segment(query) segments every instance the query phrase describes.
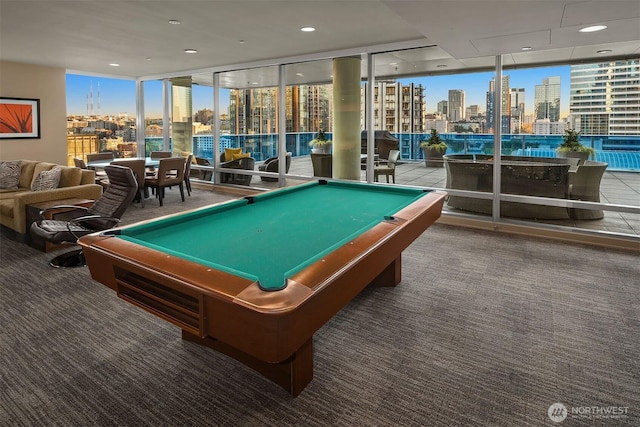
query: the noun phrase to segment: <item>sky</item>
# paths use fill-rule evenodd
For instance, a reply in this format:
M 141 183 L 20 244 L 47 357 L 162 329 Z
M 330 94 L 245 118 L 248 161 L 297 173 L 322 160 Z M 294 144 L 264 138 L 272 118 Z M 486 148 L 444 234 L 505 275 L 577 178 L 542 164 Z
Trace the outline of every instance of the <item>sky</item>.
M 93 99 L 93 115 L 116 115 L 125 113 L 135 117 L 135 81 L 89 76 L 67 74 L 67 115 L 84 115 L 91 112 L 90 100 Z M 448 99 L 448 90 L 453 89 L 461 89 L 465 91 L 467 105 L 479 104 L 481 112 L 486 110 L 486 93 L 489 87 L 489 82 L 495 74 L 491 72 L 478 73 L 415 78 L 399 80 L 404 83 L 412 81 L 417 84 L 421 83 L 425 88 L 426 110 L 429 114 L 435 112 L 439 101 Z M 556 66 L 552 67 L 533 68 L 518 70 L 504 71 L 503 75 L 508 75 L 510 88 L 525 88 L 525 115 L 533 114 L 535 86 L 541 84 L 545 77 L 559 76 L 561 84 L 561 117 L 566 117 L 569 112 L 570 66 Z M 160 81 L 145 82 L 145 116 L 150 117 L 160 117 L 162 113 L 162 86 Z M 193 112 L 206 108 L 213 109 L 212 91 L 210 87 L 194 86 L 192 94 Z M 221 90 L 220 108 L 222 112 L 227 112 L 229 104 L 229 90 Z

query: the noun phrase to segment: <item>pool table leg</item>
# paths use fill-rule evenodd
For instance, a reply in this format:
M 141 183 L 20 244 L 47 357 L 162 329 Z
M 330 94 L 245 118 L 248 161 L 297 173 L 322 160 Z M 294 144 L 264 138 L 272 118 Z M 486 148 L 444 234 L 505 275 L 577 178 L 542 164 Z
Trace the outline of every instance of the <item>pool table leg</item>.
M 401 279 L 401 254 L 387 266 L 368 286 L 375 287 L 395 287 L 400 283 Z
M 313 349 L 312 338 L 305 342 L 294 354 L 284 361 L 277 363 L 269 363 L 258 359 L 248 354 L 218 340 L 210 337 L 202 338 L 182 329 L 182 339 L 209 347 L 234 359 L 253 369 L 291 393 L 294 397 L 300 394 L 313 378 Z

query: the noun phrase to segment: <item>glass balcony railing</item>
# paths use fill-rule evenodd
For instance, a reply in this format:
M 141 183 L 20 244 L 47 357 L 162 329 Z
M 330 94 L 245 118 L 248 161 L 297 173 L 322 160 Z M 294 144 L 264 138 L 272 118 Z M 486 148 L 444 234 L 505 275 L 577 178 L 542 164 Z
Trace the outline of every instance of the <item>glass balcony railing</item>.
M 627 171 L 640 172 L 640 136 L 583 135 L 580 142 L 595 149 L 595 160 L 608 163 L 608 171 Z M 501 149 L 503 155 L 543 157 L 556 157 L 556 148 L 562 143 L 562 135 L 507 134 L 502 136 Z M 229 148 L 242 148 L 259 162 L 277 155 L 278 134 L 252 134 L 250 135 L 221 135 L 220 140 L 220 149 Z M 444 133 L 440 135 L 448 145 L 447 154 L 493 154 L 493 134 L 459 133 Z M 400 140 L 401 159 L 420 161 L 424 159 L 422 150 L 419 145 L 420 141 L 428 139 L 429 133 L 398 133 L 393 135 Z M 292 153 L 293 157 L 310 155 L 311 151 L 309 142 L 315 137 L 315 133 L 287 133 L 286 138 L 286 151 Z M 193 151 L 195 155 L 209 160 L 213 159 L 213 136 L 205 135 L 193 135 Z M 146 153 L 162 149 L 163 144 L 162 137 L 146 137 Z M 332 133 L 327 133 L 328 138 L 332 139 Z

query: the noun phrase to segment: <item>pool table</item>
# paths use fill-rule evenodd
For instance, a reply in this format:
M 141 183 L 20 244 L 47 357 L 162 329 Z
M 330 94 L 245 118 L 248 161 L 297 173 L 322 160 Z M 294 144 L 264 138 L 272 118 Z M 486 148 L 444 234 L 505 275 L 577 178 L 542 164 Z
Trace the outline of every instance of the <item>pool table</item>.
M 181 328 L 183 339 L 213 348 L 245 364 L 297 396 L 313 378 L 313 334 L 367 286 L 395 286 L 401 281 L 401 252 L 439 218 L 446 193 L 404 187 L 329 180 L 320 180 L 280 189 L 85 236 L 79 240 L 93 279 L 111 288 L 121 298 Z

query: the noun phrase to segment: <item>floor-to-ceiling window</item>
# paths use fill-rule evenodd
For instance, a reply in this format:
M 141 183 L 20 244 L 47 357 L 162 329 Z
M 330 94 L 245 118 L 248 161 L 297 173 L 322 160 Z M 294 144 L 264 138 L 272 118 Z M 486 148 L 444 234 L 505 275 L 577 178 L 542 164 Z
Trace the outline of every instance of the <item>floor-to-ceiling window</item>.
M 135 156 L 136 150 L 136 102 L 135 81 L 128 79 L 119 79 L 71 74 L 67 74 L 66 78 L 67 122 L 67 154 L 69 161 L 69 165 L 73 165 L 73 157 L 86 159 L 86 154 L 107 151 L 112 151 L 117 157 Z
M 496 82 L 495 58 L 479 58 L 469 72 L 465 66 L 430 57 L 433 47 L 374 54 L 373 110 L 367 113 L 367 63 L 362 61 L 362 89 L 359 124 L 366 129 L 370 113 L 373 117 L 373 129 L 386 131 L 397 140 L 400 156 L 395 175 L 396 183 L 449 190 L 454 201 L 445 208 L 451 213 L 491 218 L 495 206 L 492 168 L 495 154 L 500 151 L 501 175 L 505 171 L 499 198 L 502 219 L 635 234 L 640 233 L 637 208 L 640 198 L 638 192 L 640 137 L 628 124 L 640 121 L 634 115 L 633 94 L 616 92 L 615 99 L 624 99 L 625 111 L 617 110 L 607 119 L 616 124 L 615 129 L 602 128 L 604 111 L 586 115 L 578 100 L 593 99 L 597 94 L 584 92 L 593 85 L 576 80 L 586 72 L 568 64 L 546 67 L 512 68 L 513 63 L 506 63 Z M 275 66 L 220 72 L 220 104 L 227 110 L 219 112 L 219 152 L 229 147 L 239 148 L 256 160 L 256 171 L 264 161 L 278 155 L 280 103 L 284 103 L 286 151 L 292 153 L 291 175 L 312 177 L 313 173 L 309 143 L 321 129 L 332 137 L 333 116 L 331 59 L 286 64 L 284 73 L 285 89 L 281 94 L 279 68 Z M 588 166 L 606 166 L 596 190 L 583 194 L 573 191 L 582 184 L 573 163 L 566 172 L 556 164 L 565 162 L 556 151 L 566 129 L 590 125 L 595 116 L 603 133 L 580 134 L 581 142 L 595 151 Z M 440 167 L 427 166 L 421 142 L 427 139 L 434 128 L 447 145 L 445 156 L 457 162 L 454 177 L 441 160 Z M 624 81 L 608 81 L 604 94 L 624 87 L 637 92 L 637 61 L 622 64 L 614 62 L 616 69 L 624 68 Z M 196 144 L 193 150 L 212 160 L 220 153 L 213 153 L 213 134 L 211 130 L 211 141 Z M 195 103 L 192 120 L 204 136 L 209 131 Z M 584 219 L 574 215 L 579 210 L 601 212 L 603 217 Z M 513 217 L 513 204 L 529 204 L 534 207 Z M 250 185 L 271 187 L 255 175 Z M 569 217 L 555 218 L 549 212 L 566 212 Z M 495 143 L 497 129 L 500 133 L 499 151 Z M 456 203 L 463 196 L 472 204 Z M 538 162 L 527 168 L 524 161 Z M 605 73 L 610 78 L 622 72 Z M 202 85 L 207 94 L 212 85 Z M 594 202 L 607 205 L 594 208 Z M 599 74 L 598 85 L 604 85 Z M 367 179 L 363 169 L 361 179 Z M 298 182 L 290 179 L 286 185 Z

